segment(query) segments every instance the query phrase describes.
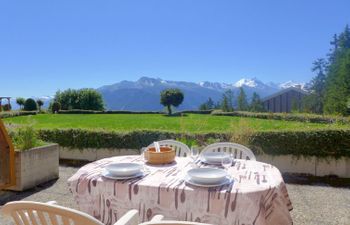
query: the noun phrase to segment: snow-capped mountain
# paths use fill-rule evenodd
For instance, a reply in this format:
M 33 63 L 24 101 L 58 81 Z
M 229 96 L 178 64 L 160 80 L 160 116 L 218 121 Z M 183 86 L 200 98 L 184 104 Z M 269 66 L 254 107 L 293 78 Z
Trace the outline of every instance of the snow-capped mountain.
M 278 84 L 278 87 L 281 89 L 285 89 L 291 87 L 301 88 L 301 89 L 305 90 L 306 84 L 307 83 L 303 83 L 292 81 L 288 81 L 283 83 Z
M 299 85 L 303 86 L 306 84 L 294 82 L 287 82 L 279 84 L 269 83 L 265 83 L 255 78 L 249 79 L 245 78 L 233 83 L 224 83 L 203 81 L 198 83 L 191 82 L 163 80 L 159 78 L 142 77 L 136 81 L 123 81 L 110 85 L 103 86 L 97 89 L 103 96 L 108 110 L 160 110 L 164 107 L 159 103 L 159 92 L 167 88 L 179 88 L 184 92 L 185 98 L 184 102 L 180 105 L 179 110 L 188 109 L 197 109 L 199 105 L 205 101 L 210 97 L 215 101 L 219 101 L 226 90 L 231 89 L 236 97 L 238 94 L 239 88 L 243 87 L 249 99 L 255 91 L 262 97 L 265 97 L 274 93 L 281 89 Z
M 126 110 L 145 111 L 152 110 L 156 111 L 164 109 L 160 103 L 159 98 L 159 93 L 163 90 L 169 88 L 180 88 L 184 93 L 185 97 L 184 102 L 180 105 L 179 110 L 192 109 L 198 109 L 199 105 L 206 101 L 209 97 L 218 102 L 221 99 L 224 92 L 229 89 L 233 91 L 234 96 L 238 96 L 239 89 L 243 88 L 247 95 L 248 99 L 251 97 L 254 92 L 258 93 L 261 98 L 265 97 L 285 88 L 294 87 L 298 87 L 299 86 L 304 89 L 306 84 L 293 81 L 289 81 L 282 83 L 265 83 L 255 78 L 245 78 L 241 79 L 236 82 L 229 83 L 211 82 L 205 81 L 197 83 L 193 82 L 163 80 L 159 78 L 141 77 L 138 81 L 123 81 L 110 85 L 103 86 L 97 89 L 102 95 L 108 110 Z M 40 97 L 33 97 L 35 100 L 40 99 L 44 101 L 44 108 L 48 107 L 50 102 L 53 98 L 53 96 L 44 96 Z M 18 109 L 19 107 L 16 103 L 16 99 L 12 97 L 11 104 L 13 109 Z

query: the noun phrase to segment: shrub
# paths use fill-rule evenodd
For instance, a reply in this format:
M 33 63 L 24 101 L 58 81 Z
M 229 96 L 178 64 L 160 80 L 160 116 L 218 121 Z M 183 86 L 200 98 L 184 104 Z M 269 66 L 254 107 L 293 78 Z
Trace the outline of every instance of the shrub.
M 44 105 L 44 101 L 40 99 L 39 99 L 36 101 L 39 109 L 39 111 L 41 111 L 41 107 Z
M 163 112 L 153 111 L 134 111 L 118 110 L 102 111 L 86 110 L 74 109 L 72 110 L 61 110 L 57 113 L 62 114 L 164 114 Z
M 20 150 L 22 151 L 30 149 L 44 144 L 43 143 L 42 141 L 38 139 L 37 134 L 33 127 L 31 126 L 20 127 L 17 131 L 14 131 L 10 132 L 10 135 L 12 139 L 14 145 L 16 149 L 16 150 Z
M 54 113 L 58 113 L 59 112 L 61 108 L 61 104 L 60 103 L 55 101 L 55 102 L 52 103 L 51 107 L 51 111 Z
M 12 111 L 10 112 L 1 112 L 0 114 L 0 118 L 6 118 L 20 116 L 35 115 L 38 113 L 35 111 Z
M 55 93 L 54 101 L 60 103 L 62 109 L 67 110 L 75 109 L 94 110 L 104 110 L 104 104 L 102 96 L 99 92 L 93 89 L 90 89 L 86 88 L 84 89 L 75 90 L 73 89 L 68 89 L 62 92 L 59 91 Z
M 24 110 L 27 111 L 36 111 L 38 108 L 37 104 L 35 100 L 31 98 L 29 98 L 25 101 L 24 106 Z
M 289 121 L 309 122 L 314 123 L 325 123 L 327 124 L 339 122 L 340 123 L 350 123 L 350 118 L 344 117 L 331 116 L 327 116 L 312 114 L 301 114 L 279 113 L 262 113 L 246 112 L 242 111 L 228 112 L 224 112 L 216 110 L 212 112 L 212 115 L 217 116 L 227 116 L 248 117 L 262 119 L 284 120 Z
M 350 157 L 350 130 L 317 130 L 313 131 L 290 131 L 268 132 L 255 133 L 249 146 L 256 150 L 260 150 L 265 153 L 275 155 L 280 155 L 291 154 L 299 156 L 301 155 L 325 157 L 328 156 L 338 157 L 345 156 Z
M 185 139 L 196 140 L 199 145 L 204 145 L 209 144 L 210 140 L 214 140 L 214 142 L 223 141 L 229 141 L 233 134 L 228 133 L 186 134 L 157 131 L 147 131 L 143 130 L 124 133 L 109 131 L 95 131 L 79 129 L 55 129 L 53 130 L 39 130 L 39 137 L 44 141 L 57 143 L 64 147 L 77 148 L 123 148 L 140 149 L 145 146 L 147 146 L 154 141 L 166 139 Z M 330 156 L 336 157 L 345 156 L 350 157 L 350 130 L 318 130 L 314 131 L 290 131 L 268 132 L 260 132 L 251 134 L 248 145 L 255 153 L 259 152 L 275 155 L 284 155 L 289 154 L 296 155 L 325 157 Z
M 210 110 L 186 110 L 180 112 L 182 113 L 197 114 L 211 114 L 213 111 L 213 109 L 208 109 Z
M 255 129 L 252 128 L 252 126 L 250 126 L 248 121 L 244 120 L 240 120 L 238 126 L 236 125 L 231 125 L 230 141 L 244 145 L 248 145 L 251 143 L 255 133 L 256 133 Z
M 25 102 L 25 99 L 21 97 L 17 97 L 19 98 L 16 98 L 16 102 L 20 107 L 20 109 L 22 109 Z
M 5 111 L 11 111 L 12 107 L 11 108 L 11 104 L 5 104 L 2 106 L 2 110 Z

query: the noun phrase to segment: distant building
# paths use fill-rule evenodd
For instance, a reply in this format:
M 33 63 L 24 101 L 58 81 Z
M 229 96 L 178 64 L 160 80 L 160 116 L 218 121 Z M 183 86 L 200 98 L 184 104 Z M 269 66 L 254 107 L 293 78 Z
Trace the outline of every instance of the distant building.
M 309 93 L 303 90 L 299 86 L 297 87 L 290 87 L 282 90 L 278 92 L 263 99 L 263 105 L 265 109 L 269 112 L 286 112 L 288 113 L 292 111 L 293 107 L 295 107 L 299 110 L 301 108 L 302 98 L 307 95 Z

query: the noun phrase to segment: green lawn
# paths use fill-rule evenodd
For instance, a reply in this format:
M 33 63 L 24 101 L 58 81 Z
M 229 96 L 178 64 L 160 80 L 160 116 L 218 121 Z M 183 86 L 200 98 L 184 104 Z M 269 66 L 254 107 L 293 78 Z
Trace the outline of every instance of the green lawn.
M 334 128 L 349 128 L 349 125 L 332 124 L 332 125 L 286 121 L 258 119 L 252 118 L 245 118 L 222 116 L 217 116 L 193 114 L 189 114 L 183 117 L 168 117 L 163 115 L 151 114 L 64 114 L 41 114 L 33 116 L 22 116 L 3 119 L 7 124 L 33 124 L 35 128 L 74 128 L 97 129 L 102 129 L 120 131 L 129 131 L 141 129 L 146 130 L 158 130 L 180 132 L 202 133 L 207 132 L 227 132 L 234 129 L 238 129 L 243 126 L 248 126 L 253 128 L 258 131 L 279 130 L 302 130 L 311 129 Z

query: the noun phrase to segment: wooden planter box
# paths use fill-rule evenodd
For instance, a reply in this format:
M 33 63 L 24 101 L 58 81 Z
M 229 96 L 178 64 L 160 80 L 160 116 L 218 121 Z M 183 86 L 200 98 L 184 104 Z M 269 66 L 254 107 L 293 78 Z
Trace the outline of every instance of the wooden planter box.
M 28 150 L 15 152 L 15 167 L 16 181 L 16 185 L 10 188 L 8 188 L 9 190 L 20 191 L 26 190 L 59 177 L 59 149 L 57 144 L 50 144 L 50 145 L 34 148 Z

